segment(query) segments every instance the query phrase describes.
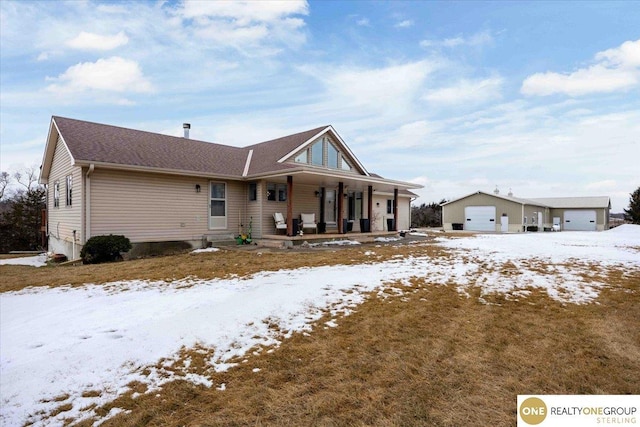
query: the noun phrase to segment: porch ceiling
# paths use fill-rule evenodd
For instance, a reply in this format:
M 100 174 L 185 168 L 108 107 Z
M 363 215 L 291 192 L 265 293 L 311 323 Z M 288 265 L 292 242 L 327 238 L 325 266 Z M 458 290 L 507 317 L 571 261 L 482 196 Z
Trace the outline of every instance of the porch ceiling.
M 422 188 L 422 185 L 407 182 L 388 180 L 369 176 L 340 174 L 332 174 L 320 173 L 312 171 L 295 171 L 297 172 L 285 173 L 262 178 L 276 182 L 286 182 L 286 175 L 292 175 L 294 188 L 296 184 L 311 185 L 330 188 L 337 187 L 339 182 L 343 183 L 345 187 L 345 191 L 361 191 L 366 192 L 370 184 L 375 192 L 393 192 L 394 189 L 404 190 L 417 189 Z

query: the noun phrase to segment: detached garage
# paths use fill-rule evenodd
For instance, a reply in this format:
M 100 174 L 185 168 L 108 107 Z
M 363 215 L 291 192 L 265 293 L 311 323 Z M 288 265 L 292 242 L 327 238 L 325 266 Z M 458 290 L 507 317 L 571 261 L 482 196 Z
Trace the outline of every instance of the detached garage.
M 599 231 L 608 229 L 610 202 L 609 197 L 578 197 L 525 199 L 515 197 L 511 194 L 504 196 L 494 192 L 494 194 L 478 191 L 465 196 L 442 204 L 443 227 L 445 231 L 450 230 L 461 230 L 485 232 L 515 232 L 552 230 L 579 231 Z

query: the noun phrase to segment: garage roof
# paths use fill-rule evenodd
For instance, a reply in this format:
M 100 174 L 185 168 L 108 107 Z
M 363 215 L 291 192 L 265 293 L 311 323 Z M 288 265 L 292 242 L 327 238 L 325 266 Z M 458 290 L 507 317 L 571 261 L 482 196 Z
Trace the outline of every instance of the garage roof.
M 531 199 L 527 199 L 519 198 L 511 196 L 506 196 L 498 194 L 490 193 L 482 191 L 478 191 L 471 193 L 459 198 L 441 204 L 441 207 L 451 203 L 456 202 L 465 198 L 478 194 L 482 194 L 501 199 L 510 201 L 524 205 L 531 205 L 547 207 L 551 207 L 552 206 L 547 206 L 541 202 Z
M 458 201 L 476 194 L 482 194 L 513 202 L 524 205 L 529 205 L 546 207 L 551 208 L 610 208 L 610 198 L 606 196 L 576 197 L 562 197 L 540 198 L 535 198 L 527 199 L 508 196 L 480 191 L 475 192 L 442 204 L 442 206 Z
M 610 208 L 610 198 L 607 196 L 594 196 L 590 197 L 567 197 L 545 198 L 535 198 L 529 200 L 556 208 Z

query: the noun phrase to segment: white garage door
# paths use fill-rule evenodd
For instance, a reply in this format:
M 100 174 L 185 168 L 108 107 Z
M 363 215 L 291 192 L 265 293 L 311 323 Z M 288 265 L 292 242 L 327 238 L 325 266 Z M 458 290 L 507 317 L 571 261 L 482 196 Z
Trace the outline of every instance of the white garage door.
M 596 210 L 570 210 L 564 212 L 564 230 L 573 231 L 596 231 Z
M 465 222 L 464 229 L 472 231 L 496 231 L 496 206 L 469 206 L 465 208 Z

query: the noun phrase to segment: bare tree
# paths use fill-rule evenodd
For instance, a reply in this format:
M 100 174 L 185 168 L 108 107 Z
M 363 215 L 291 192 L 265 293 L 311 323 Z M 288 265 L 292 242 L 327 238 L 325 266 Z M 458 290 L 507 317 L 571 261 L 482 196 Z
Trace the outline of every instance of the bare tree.
M 3 170 L 0 174 L 0 200 L 4 199 L 5 191 L 11 182 L 11 176 L 8 172 L 4 171 Z
M 13 176 L 17 183 L 26 188 L 28 192 L 32 190 L 32 186 L 38 182 L 39 168 L 36 166 L 32 166 L 23 169 L 22 171 L 16 171 Z

